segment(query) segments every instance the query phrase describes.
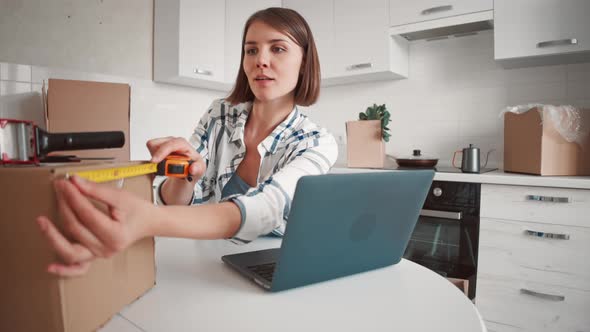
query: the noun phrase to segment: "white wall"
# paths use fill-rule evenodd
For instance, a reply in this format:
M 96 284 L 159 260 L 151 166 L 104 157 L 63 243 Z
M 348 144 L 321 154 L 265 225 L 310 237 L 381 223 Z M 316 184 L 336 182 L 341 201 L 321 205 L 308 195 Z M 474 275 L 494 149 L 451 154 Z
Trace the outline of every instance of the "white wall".
M 149 0 L 83 0 L 79 1 L 65 0 L 0 0 L 0 61 L 4 62 L 72 69 L 87 72 L 94 72 L 148 79 L 152 78 L 152 47 L 153 1 Z
M 566 65 L 505 70 L 493 61 L 493 36 L 491 31 L 478 35 L 447 40 L 414 42 L 410 48 L 410 79 L 323 88 L 319 103 L 305 113 L 330 130 L 345 143 L 345 121 L 357 119 L 358 113 L 374 103 L 387 105 L 392 115 L 392 137 L 387 146 L 388 153 L 398 156 L 410 154 L 412 149 L 419 148 L 424 153 L 441 157 L 441 163 L 448 164 L 454 151 L 473 143 L 482 148 L 483 152 L 495 147 L 492 163 L 497 164 L 502 158 L 502 120 L 497 116 L 501 109 L 507 105 L 535 102 L 560 104 L 567 103 L 590 108 L 590 64 Z M 153 1 L 139 0 L 119 2 L 106 0 L 78 1 L 55 0 L 50 2 L 27 0 L 20 1 L 0 0 L 0 62 L 6 62 L 0 69 L 0 94 L 40 90 L 41 80 L 49 77 L 131 83 L 131 155 L 133 159 L 146 159 L 148 155 L 144 145 L 148 138 L 168 135 L 187 136 L 213 98 L 222 97 L 224 93 L 151 82 Z M 342 146 L 340 162 L 346 157 Z M 23 64 L 16 67 L 7 63 Z

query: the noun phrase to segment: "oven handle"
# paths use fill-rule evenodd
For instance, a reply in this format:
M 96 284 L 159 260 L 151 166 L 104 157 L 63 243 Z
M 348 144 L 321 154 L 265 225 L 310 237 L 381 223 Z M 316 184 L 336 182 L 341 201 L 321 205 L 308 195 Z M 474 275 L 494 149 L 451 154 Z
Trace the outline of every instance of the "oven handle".
M 450 219 L 454 221 L 458 221 L 462 220 L 463 215 L 462 212 L 458 212 L 442 211 L 438 210 L 422 209 L 420 213 L 420 216 L 432 217 L 439 218 Z

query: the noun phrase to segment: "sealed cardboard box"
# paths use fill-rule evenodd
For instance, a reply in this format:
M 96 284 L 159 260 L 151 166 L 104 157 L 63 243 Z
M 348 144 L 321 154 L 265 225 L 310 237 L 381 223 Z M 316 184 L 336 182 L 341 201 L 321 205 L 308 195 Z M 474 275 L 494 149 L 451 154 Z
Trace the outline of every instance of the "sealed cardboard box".
M 130 88 L 128 84 L 54 79 L 49 79 L 47 97 L 47 130 L 52 133 L 102 131 L 123 131 L 126 139 L 125 144 L 122 148 L 99 150 L 89 150 L 69 151 L 66 153 L 82 157 L 105 158 L 113 157 L 117 161 L 130 161 L 129 131 L 130 101 Z
M 352 121 L 346 122 L 347 146 L 347 163 L 348 167 L 361 168 L 383 168 L 385 165 L 385 147 L 382 139 L 381 120 L 363 120 L 361 121 Z
M 147 238 L 137 242 L 126 250 L 108 259 L 96 259 L 87 274 L 81 277 L 69 278 L 60 278 L 46 272 L 47 265 L 59 260 L 37 227 L 36 216 L 45 215 L 55 222 L 58 228 L 63 229 L 56 205 L 56 199 L 52 186 L 52 180 L 69 172 L 118 166 L 122 164 L 105 164 L 96 165 L 23 167 L 0 167 L 0 181 L 2 190 L 0 194 L 0 260 L 3 264 L 0 276 L 0 331 L 42 331 L 46 332 L 63 331 L 79 332 L 96 330 L 126 305 L 132 302 L 153 286 L 155 282 L 154 238 Z M 144 175 L 103 184 L 121 187 L 150 202 L 152 196 L 150 176 Z
M 567 175 L 590 175 L 590 136 L 586 136 L 581 142 L 569 142 L 557 131 L 553 122 L 549 120 L 548 111 L 534 108 L 521 114 L 506 113 L 504 121 L 504 170 L 508 172 L 515 172 L 550 176 Z M 586 116 L 576 120 L 587 122 L 590 118 Z

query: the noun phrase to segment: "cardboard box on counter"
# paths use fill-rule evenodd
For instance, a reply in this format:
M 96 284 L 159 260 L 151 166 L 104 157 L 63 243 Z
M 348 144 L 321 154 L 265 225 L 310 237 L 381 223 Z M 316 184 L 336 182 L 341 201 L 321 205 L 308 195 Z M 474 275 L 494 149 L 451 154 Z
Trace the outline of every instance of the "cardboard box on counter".
M 122 148 L 98 150 L 84 150 L 68 151 L 60 154 L 75 155 L 79 157 L 91 157 L 106 158 L 113 157 L 117 161 L 130 161 L 129 131 L 130 117 L 130 88 L 127 84 L 70 80 L 49 79 L 47 94 L 47 130 L 51 133 L 105 131 L 123 131 L 125 135 L 125 144 Z
M 353 168 L 383 168 L 385 165 L 385 146 L 382 139 L 381 120 L 360 120 L 358 121 L 350 121 L 346 122 L 347 145 L 347 166 Z
M 590 135 L 581 144 L 567 141 L 556 129 L 552 121 L 541 121 L 549 118 L 545 113 L 542 118 L 538 109 L 534 108 L 522 114 L 505 113 L 504 124 L 504 171 L 509 172 L 525 173 L 550 176 L 573 175 L 590 175 Z M 580 121 L 590 121 L 590 116 L 581 117 Z M 589 109 L 583 112 L 590 112 Z
M 59 260 L 41 233 L 36 222 L 36 216 L 46 215 L 62 230 L 62 226 L 51 181 L 69 172 L 114 167 L 136 163 L 97 163 L 90 165 L 79 165 L 27 167 L 0 167 L 0 180 L 2 190 L 0 194 L 0 260 L 3 264 L 0 276 L 0 331 L 42 331 L 46 332 L 69 331 L 75 332 L 96 330 L 126 305 L 133 301 L 155 285 L 154 238 L 148 238 L 141 240 L 122 252 L 108 259 L 98 259 L 93 262 L 88 273 L 82 277 L 60 278 L 46 272 L 48 264 Z M 122 188 L 148 201 L 152 199 L 151 180 L 149 174 L 108 183 L 102 185 L 120 186 L 122 181 Z

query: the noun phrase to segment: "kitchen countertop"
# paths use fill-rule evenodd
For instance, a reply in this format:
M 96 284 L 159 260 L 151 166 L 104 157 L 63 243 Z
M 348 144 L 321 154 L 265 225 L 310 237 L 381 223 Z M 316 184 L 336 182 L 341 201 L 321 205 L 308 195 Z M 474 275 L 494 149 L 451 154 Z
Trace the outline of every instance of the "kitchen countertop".
M 156 261 L 157 271 L 155 287 L 124 309 L 99 331 L 104 332 L 183 331 L 346 331 L 425 331 L 482 332 L 487 330 L 478 311 L 470 300 L 450 282 L 434 272 L 413 262 L 403 259 L 398 264 L 325 282 L 276 293 L 268 293 L 227 266 L 221 260 L 222 255 L 240 252 L 279 247 L 282 240 L 275 238 L 261 238 L 243 246 L 237 246 L 225 240 L 199 241 L 184 239 L 156 238 Z
M 481 174 L 455 173 L 436 172 L 434 180 L 442 181 L 465 182 L 493 184 L 515 185 L 528 186 L 553 187 L 579 189 L 590 189 L 590 176 L 543 176 L 513 173 L 505 173 L 502 169 Z M 395 170 L 394 168 L 388 169 L 349 168 L 343 165 L 335 165 L 329 173 L 365 172 L 370 171 L 378 171 Z

